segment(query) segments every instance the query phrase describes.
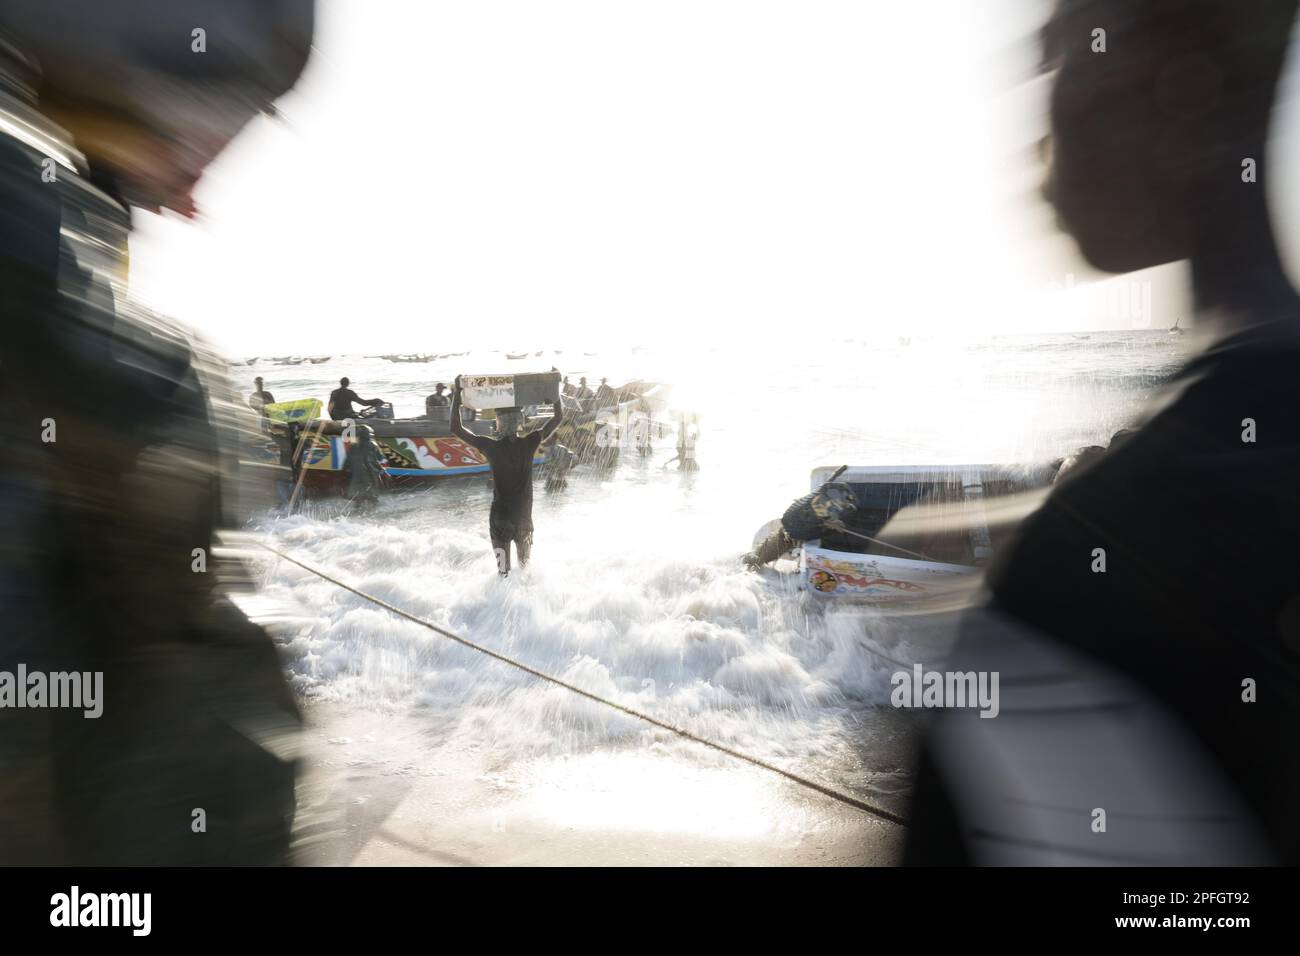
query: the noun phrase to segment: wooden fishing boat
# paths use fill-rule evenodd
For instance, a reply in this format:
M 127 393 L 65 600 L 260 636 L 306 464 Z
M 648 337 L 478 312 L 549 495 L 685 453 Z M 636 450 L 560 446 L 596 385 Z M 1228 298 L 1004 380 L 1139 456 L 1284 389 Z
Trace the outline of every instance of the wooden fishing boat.
M 384 470 L 394 485 L 443 478 L 489 473 L 491 467 L 479 451 L 451 432 L 449 407 L 432 408 L 426 416 L 404 419 L 358 416 L 356 423 L 369 425 L 374 433 L 374 440 L 384 459 Z M 347 457 L 354 440 L 346 422 L 319 418 L 320 401 L 306 399 L 266 406 L 276 428 L 287 429 L 291 422 L 295 427 L 297 456 L 305 487 L 319 491 L 341 488 L 347 483 Z M 648 415 L 666 408 L 667 386 L 650 383 L 635 383 L 639 390 L 634 394 L 624 392 L 626 401 L 603 411 L 601 422 L 595 412 L 574 414 L 565 427 L 595 428 L 607 420 L 609 428 L 616 429 L 638 414 Z M 465 408 L 465 427 L 473 433 L 493 437 L 496 428 L 493 410 Z M 274 441 L 268 441 L 260 456 L 266 464 L 281 462 L 283 449 Z M 541 428 L 551 415 L 547 413 L 527 415 L 527 428 Z M 550 377 L 552 372 L 529 376 L 503 376 L 517 380 Z M 539 449 L 534 463 L 542 462 L 545 453 Z
M 931 596 L 975 581 L 1019 520 L 1039 504 L 1056 471 L 1049 465 L 939 465 L 935 466 L 865 466 L 845 468 L 835 480 L 850 485 L 858 506 L 853 523 L 800 545 L 792 555 L 799 588 L 819 597 L 870 602 L 887 602 Z M 811 490 L 816 491 L 839 470 L 833 467 L 818 467 L 811 472 Z M 768 522 L 755 538 L 757 543 L 779 522 Z

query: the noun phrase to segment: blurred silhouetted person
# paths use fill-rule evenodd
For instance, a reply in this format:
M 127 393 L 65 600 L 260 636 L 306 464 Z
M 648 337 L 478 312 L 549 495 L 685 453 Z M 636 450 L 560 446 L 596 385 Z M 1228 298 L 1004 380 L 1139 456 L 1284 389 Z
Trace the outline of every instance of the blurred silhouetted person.
M 359 397 L 350 387 L 350 380 L 344 376 L 340 381 L 340 387 L 333 390 L 330 394 L 328 402 L 328 410 L 330 417 L 334 420 L 343 420 L 356 417 L 358 413 L 353 408 L 353 403 L 366 407 L 374 408 L 384 404 L 384 399 L 365 400 Z
M 250 416 L 211 349 L 121 296 L 132 205 L 193 215 L 192 189 L 205 168 L 235 135 L 295 82 L 308 58 L 313 30 L 311 0 L 6 0 L 0 9 L 0 339 L 3 358 L 0 481 L 0 672 L 102 673 L 101 715 L 89 720 L 77 708 L 0 708 L 0 862 L 39 864 L 264 864 L 285 862 L 294 810 L 293 743 L 300 721 L 270 638 L 230 602 L 229 582 L 248 579 L 234 559 L 213 550 L 218 528 L 241 518 L 230 512 L 231 463 L 221 454 Z M 193 53 L 191 32 L 197 23 L 207 28 L 207 53 Z M 205 832 L 197 832 L 196 807 L 204 813 Z
M 383 453 L 374 441 L 374 432 L 370 425 L 360 424 L 356 430 L 356 442 L 349 448 L 347 458 L 348 480 L 348 495 L 353 504 L 363 509 L 371 509 L 377 505 L 379 492 L 385 475 Z
M 1300 527 L 1300 302 L 1282 267 L 1264 198 L 1279 172 L 1266 151 L 1269 118 L 1296 10 L 1295 0 L 1247 2 L 1063 1 L 1045 31 L 1046 53 L 1058 71 L 1051 97 L 1051 167 L 1046 193 L 1086 259 L 1101 270 L 1127 272 L 1189 259 L 1198 320 L 1211 323 L 1212 345 L 1177 375 L 1142 427 L 1062 476 L 1043 506 L 1026 520 L 988 572 L 992 616 L 1040 636 L 1039 650 L 1057 645 L 1132 681 L 1186 729 L 1244 812 L 1240 824 L 1259 826 L 1275 860 L 1300 863 L 1300 707 L 1300 576 L 1296 575 L 1295 544 Z M 921 765 L 909 856 L 915 863 L 978 859 L 993 840 L 1040 847 L 1027 832 L 974 834 L 962 814 L 984 800 L 1016 800 L 1021 822 L 1031 819 L 1031 803 L 1102 805 L 1100 786 L 1151 767 L 1145 760 L 1095 775 L 1086 791 L 1052 792 L 1047 777 L 1020 776 L 1012 767 L 983 784 L 956 769 L 960 749 L 950 745 L 957 718 L 944 713 Z M 1093 861 L 1155 861 L 1138 843 L 1175 850 L 1159 833 L 1172 833 L 1181 810 L 1170 799 L 1203 797 L 1212 784 L 1192 792 L 1173 786 L 1134 818 L 1124 818 L 1122 843 L 1092 841 Z M 995 720 L 965 722 L 968 741 L 1002 732 L 1010 707 L 1005 686 L 1002 714 Z M 1126 740 L 1122 733 L 1106 748 L 1090 749 L 1067 739 L 1061 747 L 1082 761 L 1102 761 Z M 1184 851 L 1193 855 L 1212 826 L 1208 817 L 1193 827 Z M 1081 728 L 1100 712 L 1080 707 L 1059 729 Z M 986 632 L 965 632 L 960 645 L 993 646 Z M 1092 51 L 1096 28 L 1106 28 L 1107 53 Z M 1228 849 L 1207 845 L 1205 862 L 1222 862 Z
M 259 376 L 254 379 L 255 389 L 251 394 L 248 402 L 250 407 L 257 411 L 261 416 L 266 416 L 265 406 L 275 402 L 273 394 L 264 388 L 263 378 Z
M 513 541 L 520 565 L 528 563 L 534 533 L 532 517 L 533 491 L 533 463 L 539 446 L 556 432 L 563 420 L 563 409 L 557 401 L 551 418 L 543 428 L 519 435 L 523 420 L 518 409 L 498 409 L 496 413 L 497 438 L 477 435 L 465 428 L 461 418 L 461 387 L 459 377 L 455 384 L 451 407 L 451 429 L 455 435 L 481 452 L 491 465 L 493 480 L 493 498 L 489 520 L 489 533 L 501 575 L 507 576 L 511 567 L 510 545 Z

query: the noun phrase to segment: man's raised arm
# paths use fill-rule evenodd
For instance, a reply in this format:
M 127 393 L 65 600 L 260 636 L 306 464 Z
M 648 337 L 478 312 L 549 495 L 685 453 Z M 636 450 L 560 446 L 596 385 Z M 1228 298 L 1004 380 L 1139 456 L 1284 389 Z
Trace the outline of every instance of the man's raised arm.
M 465 442 L 480 450 L 485 443 L 493 441 L 493 439 L 472 433 L 464 426 L 461 416 L 461 390 L 460 377 L 456 376 L 450 410 L 450 425 L 452 433 Z
M 540 442 L 544 442 L 551 437 L 563 422 L 564 418 L 562 398 L 557 397 L 553 405 L 554 408 L 552 417 L 542 429 L 540 435 Z

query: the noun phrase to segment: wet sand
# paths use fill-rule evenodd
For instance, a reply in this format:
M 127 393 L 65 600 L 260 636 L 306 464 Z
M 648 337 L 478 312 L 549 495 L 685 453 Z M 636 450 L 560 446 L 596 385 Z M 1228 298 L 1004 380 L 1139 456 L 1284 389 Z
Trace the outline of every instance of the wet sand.
M 904 829 L 761 770 L 703 748 L 697 753 L 673 740 L 575 753 L 505 760 L 490 752 L 446 746 L 432 716 L 353 709 L 333 703 L 307 706 L 294 860 L 301 865 L 412 866 L 434 865 L 471 866 L 512 865 L 823 866 L 891 865 L 898 861 Z M 890 753 L 873 755 L 890 769 L 904 764 L 910 734 L 903 726 L 888 734 Z M 901 794 L 881 802 L 902 811 Z

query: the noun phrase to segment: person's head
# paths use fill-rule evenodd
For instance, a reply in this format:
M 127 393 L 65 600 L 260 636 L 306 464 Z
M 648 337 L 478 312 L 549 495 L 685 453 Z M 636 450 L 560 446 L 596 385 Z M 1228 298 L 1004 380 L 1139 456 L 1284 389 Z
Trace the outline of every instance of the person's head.
M 1207 243 L 1219 242 L 1233 224 L 1264 218 L 1263 187 L 1242 182 L 1242 162 L 1250 157 L 1263 169 L 1268 120 L 1298 0 L 1253 0 L 1241 3 L 1207 0 L 1058 0 L 1057 10 L 1042 32 L 1047 65 L 1058 68 L 1050 100 L 1049 176 L 1043 190 L 1090 264 L 1111 272 L 1125 272 L 1196 256 Z
M 516 437 L 524 421 L 521 411 L 517 408 L 497 409 L 496 416 L 496 427 L 499 437 Z
M 588 381 L 586 377 L 582 376 L 581 378 L 580 376 L 580 385 L 587 385 Z
M 607 385 L 608 380 L 606 377 L 602 377 L 600 381 L 601 386 Z
M 442 396 L 446 388 L 445 383 L 437 383 L 435 386 L 435 395 Z
M 257 390 L 261 391 L 263 388 L 263 378 L 259 376 L 260 377 L 255 377 L 254 382 Z
M 39 65 L 38 108 L 69 132 L 90 164 L 92 177 L 131 204 L 155 211 L 166 207 L 187 216 L 195 214 L 191 193 L 204 170 L 253 117 L 273 111 L 273 102 L 296 82 L 308 59 L 314 27 L 314 0 L 6 0 L 0 14 L 0 34 L 7 34 Z
M 827 482 L 819 488 L 811 503 L 812 511 L 822 519 L 842 521 L 857 507 L 856 497 L 850 485 L 839 482 Z
M 348 388 L 350 385 L 350 380 L 346 377 L 342 377 L 340 380 L 340 387 L 344 388 Z

